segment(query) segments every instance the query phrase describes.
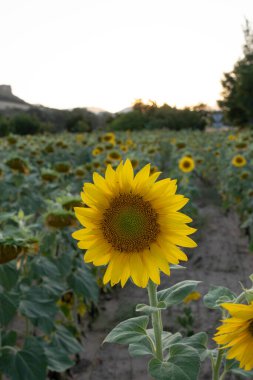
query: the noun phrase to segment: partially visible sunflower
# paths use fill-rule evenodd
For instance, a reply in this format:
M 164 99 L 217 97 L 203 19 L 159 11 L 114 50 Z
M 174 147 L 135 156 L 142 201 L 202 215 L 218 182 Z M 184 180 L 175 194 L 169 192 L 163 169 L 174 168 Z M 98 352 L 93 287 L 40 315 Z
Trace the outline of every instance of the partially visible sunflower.
M 103 152 L 103 148 L 100 146 L 95 147 L 92 151 L 92 155 L 95 156 L 96 156 L 102 153 Z
M 107 160 L 108 159 L 112 161 L 118 161 L 122 160 L 122 156 L 121 155 L 118 151 L 114 150 L 115 151 L 111 151 L 107 156 Z
M 245 171 L 242 173 L 241 174 L 240 178 L 243 180 L 245 180 L 249 178 L 250 173 L 246 171 Z
M 230 313 L 231 317 L 223 320 L 223 324 L 217 328 L 218 332 L 214 335 L 214 340 L 225 349 L 228 348 L 227 354 L 226 355 L 227 359 L 237 359 L 240 363 L 240 368 L 243 368 L 247 371 L 253 369 L 253 354 L 252 356 L 253 348 L 253 302 L 249 305 L 236 304 L 226 303 L 220 305 Z
M 115 139 L 116 137 L 114 133 L 112 132 L 107 132 L 109 133 L 105 133 L 102 137 L 102 139 L 101 137 L 102 141 L 109 142 L 113 144 L 114 146 L 115 142 Z
M 183 156 L 179 161 L 178 165 L 180 170 L 186 173 L 193 171 L 195 167 L 195 163 L 193 159 L 192 158 L 188 156 Z
M 196 301 L 200 299 L 201 298 L 201 294 L 197 291 L 195 291 L 191 292 L 188 296 L 186 296 L 183 301 L 185 303 L 190 303 L 192 301 Z
M 122 288 L 130 277 L 137 286 L 146 288 L 149 278 L 156 284 L 160 284 L 160 270 L 170 276 L 170 270 L 169 263 L 178 264 L 179 260 L 187 261 L 187 257 L 178 246 L 187 247 L 196 247 L 196 243 L 187 236 L 197 231 L 185 224 L 193 220 L 179 211 L 189 200 L 182 195 L 176 195 L 176 180 L 166 179 L 157 181 L 160 171 L 150 175 L 150 164 L 146 165 L 134 176 L 133 168 L 129 159 L 123 165 L 122 161 L 114 171 L 109 164 L 106 169 L 105 178 L 97 173 L 93 173 L 93 183 L 84 183 L 84 190 L 81 194 L 83 202 L 87 207 L 75 207 L 76 217 L 85 228 L 73 233 L 73 237 L 79 241 L 78 247 L 87 250 L 84 257 L 85 262 L 93 262 L 95 266 L 108 265 L 103 280 L 104 284 L 111 282 L 111 286 L 121 282 Z
M 238 155 L 234 156 L 231 162 L 233 166 L 238 167 L 242 167 L 246 165 L 247 163 L 246 159 L 241 155 Z

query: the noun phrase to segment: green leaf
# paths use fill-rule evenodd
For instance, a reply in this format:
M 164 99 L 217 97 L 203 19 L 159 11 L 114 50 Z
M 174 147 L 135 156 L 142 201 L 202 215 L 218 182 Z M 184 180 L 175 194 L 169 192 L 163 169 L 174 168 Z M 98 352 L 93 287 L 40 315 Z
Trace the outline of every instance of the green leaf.
M 186 269 L 186 267 L 179 265 L 174 264 L 170 264 L 170 269 L 173 270 L 179 270 Z
M 171 346 L 176 343 L 180 342 L 182 338 L 182 335 L 178 332 L 174 334 L 168 333 L 170 332 L 164 332 L 163 330 L 162 335 L 162 344 L 163 350 L 166 350 Z
M 6 264 L 2 264 L 0 267 L 0 285 L 2 285 L 4 289 L 9 291 L 10 290 L 16 285 L 18 278 L 19 274 L 16 268 L 15 263 L 11 262 L 10 262 Z
M 86 298 L 86 300 L 90 300 L 96 303 L 98 302 L 99 293 L 99 289 L 95 278 L 92 274 L 91 271 L 84 267 L 85 268 L 78 268 L 75 272 L 70 274 L 67 280 L 68 283 L 75 293 L 82 296 Z
M 52 333 L 55 329 L 54 319 L 53 319 L 49 317 L 41 317 L 37 318 L 28 318 L 31 320 L 32 324 L 38 328 L 46 334 L 48 334 Z
M 149 363 L 149 372 L 155 379 L 160 380 L 166 380 L 170 379 L 177 380 L 196 380 L 198 376 L 200 365 L 200 361 L 199 356 L 197 352 L 194 348 L 187 346 L 183 344 L 176 344 L 171 346 L 170 351 L 170 355 L 168 361 L 161 361 L 157 359 L 152 359 Z
M 83 351 L 83 347 L 81 345 L 69 330 L 65 327 L 61 325 L 57 325 L 59 326 L 56 326 L 56 330 L 53 335 L 52 344 L 52 345 L 56 346 L 63 352 L 69 354 L 74 354 Z
M 69 358 L 68 354 L 63 350 L 56 344 L 45 344 L 44 349 L 45 354 L 46 354 L 48 365 L 48 369 L 52 371 L 61 372 L 63 372 L 72 367 L 75 363 L 74 361 Z
M 118 324 L 105 338 L 103 343 L 107 342 L 112 343 L 126 344 L 135 343 L 141 340 L 146 333 L 146 329 L 148 324 L 149 318 L 148 316 L 141 316 L 139 317 L 132 318 Z
M 13 380 L 45 380 L 46 376 L 46 369 L 47 363 L 43 348 L 37 339 L 33 337 L 27 337 L 24 346 L 21 350 L 13 351 L 15 350 L 4 350 L 3 354 L 0 358 L 0 370 L 9 377 Z
M 216 286 L 212 286 L 208 293 L 205 295 L 203 299 L 205 306 L 211 309 L 219 309 L 221 303 L 234 301 L 236 297 L 234 293 L 227 288 L 226 287 Z
M 206 333 L 204 332 L 200 332 L 198 333 L 186 338 L 183 338 L 180 343 L 183 343 L 188 345 L 192 347 L 197 350 L 200 356 L 201 361 L 205 360 L 205 357 L 206 359 L 208 353 L 207 350 L 208 337 Z
M 229 372 L 235 373 L 234 374 L 242 376 L 244 378 L 248 379 L 248 380 L 253 378 L 253 370 L 249 371 L 246 371 L 242 369 L 238 368 L 237 369 L 233 369 Z
M 147 336 L 143 336 L 138 342 L 129 344 L 129 348 L 128 349 L 130 356 L 135 357 L 147 355 L 153 355 L 152 344 L 148 338 Z
M 253 374 L 253 370 L 249 371 L 246 371 L 240 368 L 239 367 L 239 363 L 237 360 L 233 359 L 234 360 L 226 360 L 226 367 L 228 371 L 241 376 L 242 377 L 247 379 L 251 379 Z
M 51 279 L 59 278 L 60 277 L 60 273 L 57 267 L 49 258 L 42 256 L 38 256 L 36 257 L 35 257 L 32 263 L 32 268 L 33 274 L 38 275 L 36 276 L 41 277 L 45 276 L 50 278 Z
M 16 344 L 17 336 L 17 332 L 12 330 L 7 332 L 3 331 L 2 330 L 1 342 L 0 346 L 14 346 Z
M 16 314 L 18 307 L 18 302 L 19 300 L 17 295 L 8 293 L 4 293 L 0 293 L 0 327 L 8 325 Z
M 149 315 L 150 314 L 156 311 L 162 310 L 166 309 L 166 305 L 165 302 L 161 301 L 160 303 L 159 301 L 157 307 L 155 307 L 148 305 L 144 304 L 140 304 L 136 305 L 136 312 L 141 312 Z
M 152 347 L 152 343 L 151 341 L 155 342 L 155 338 L 153 329 L 146 329 L 147 335 L 142 337 L 138 342 L 130 344 L 129 347 L 129 351 L 130 355 L 134 357 L 135 356 L 152 355 L 153 354 Z M 162 343 L 163 351 L 167 349 L 172 345 L 176 343 L 181 340 L 182 337 L 180 333 L 171 334 L 173 333 L 163 331 L 162 334 Z
M 57 312 L 57 308 L 55 304 L 56 297 L 49 293 L 48 289 L 38 286 L 29 288 L 23 295 L 22 299 L 23 298 L 20 302 L 20 312 L 29 318 L 54 318 Z
M 167 306 L 175 305 L 181 303 L 188 294 L 195 290 L 200 281 L 189 280 L 185 280 L 185 281 L 180 282 L 169 288 L 164 290 L 159 291 L 157 294 L 158 300 L 161 301 L 165 302 Z

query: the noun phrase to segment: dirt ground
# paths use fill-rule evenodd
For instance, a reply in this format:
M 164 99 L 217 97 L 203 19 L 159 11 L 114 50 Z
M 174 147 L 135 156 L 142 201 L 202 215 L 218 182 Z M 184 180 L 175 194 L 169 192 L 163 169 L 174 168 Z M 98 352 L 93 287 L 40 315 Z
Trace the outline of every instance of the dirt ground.
M 203 296 L 211 285 L 218 285 L 227 287 L 239 294 L 240 290 L 239 282 L 242 282 L 245 286 L 250 285 L 248 277 L 253 271 L 253 255 L 248 252 L 248 242 L 239 227 L 239 221 L 234 211 L 226 215 L 222 210 L 219 203 L 219 199 L 213 190 L 203 186 L 198 201 L 199 217 L 201 221 L 197 237 L 198 247 L 190 252 L 186 270 L 177 270 L 173 272 L 171 277 L 162 277 L 161 289 L 180 281 L 190 279 L 203 281 L 198 289 Z M 84 342 L 84 352 L 79 363 L 71 371 L 73 380 L 152 380 L 147 374 L 147 366 L 148 358 L 131 358 L 125 346 L 110 344 L 100 345 L 107 334 L 117 323 L 135 315 L 134 308 L 137 303 L 147 303 L 146 291 L 129 283 L 124 289 L 116 288 L 114 292 L 102 300 L 100 307 L 100 314 L 87 333 Z M 205 308 L 203 302 L 201 300 L 190 303 L 194 320 L 193 328 L 195 333 L 201 331 L 206 331 L 210 337 L 208 346 L 212 346 L 212 335 L 220 318 L 219 313 Z M 171 309 L 170 313 L 164 313 L 163 320 L 165 328 L 173 330 L 173 326 L 182 327 L 178 324 L 177 317 L 182 314 L 182 306 Z M 210 363 L 206 362 L 199 376 L 199 380 L 211 380 Z M 231 375 L 227 375 L 226 380 L 232 380 L 236 378 Z

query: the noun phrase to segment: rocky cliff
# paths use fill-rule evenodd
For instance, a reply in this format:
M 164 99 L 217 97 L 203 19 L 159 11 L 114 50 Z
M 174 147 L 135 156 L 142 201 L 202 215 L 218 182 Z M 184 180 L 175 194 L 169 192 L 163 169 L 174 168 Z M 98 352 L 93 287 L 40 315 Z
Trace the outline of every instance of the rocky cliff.
M 9 85 L 0 85 L 0 111 L 1 109 L 3 110 L 7 108 L 14 108 L 25 109 L 29 108 L 30 105 L 23 100 L 14 95 L 13 95 L 11 86 Z

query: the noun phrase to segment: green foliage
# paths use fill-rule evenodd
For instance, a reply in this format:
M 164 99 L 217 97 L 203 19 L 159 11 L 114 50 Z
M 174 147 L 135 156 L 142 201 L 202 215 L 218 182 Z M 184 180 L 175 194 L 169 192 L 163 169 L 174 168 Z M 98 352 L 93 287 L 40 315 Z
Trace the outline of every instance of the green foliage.
M 185 281 L 180 282 L 167 289 L 162 290 L 157 293 L 158 300 L 161 302 L 162 300 L 168 308 L 168 306 L 180 304 L 184 299 L 185 297 L 195 290 L 200 281 L 189 280 L 185 280 Z
M 13 380 L 35 380 L 45 380 L 46 376 L 47 359 L 44 351 L 40 343 L 36 338 L 32 337 L 28 337 L 25 341 L 24 345 L 22 349 L 10 349 L 6 347 L 0 348 L 0 371 L 4 373 L 9 376 Z
M 146 329 L 148 324 L 149 318 L 148 316 L 142 316 L 138 317 L 132 318 L 122 322 L 115 327 L 106 337 L 104 340 L 104 343 L 109 342 L 107 343 L 111 343 L 128 344 L 135 343 L 141 340 L 146 333 Z
M 190 307 L 184 307 L 181 315 L 177 317 L 177 320 L 179 323 L 184 329 L 186 336 L 192 336 L 194 332 L 193 329 L 193 325 L 194 319 L 192 313 L 192 311 Z
M 90 112 L 84 109 L 77 108 L 70 112 L 70 113 L 66 121 L 66 127 L 67 131 L 74 133 L 89 132 L 92 130 L 93 125 L 96 118 L 96 116 Z
M 38 120 L 38 119 L 27 114 L 23 113 L 16 116 L 11 120 L 12 128 L 13 132 L 20 135 L 28 135 L 28 134 L 32 135 L 38 133 L 40 130 L 40 124 Z
M 172 379 L 175 380 L 197 380 L 198 374 L 200 367 L 200 361 L 198 353 L 194 348 L 187 346 L 183 344 L 175 344 L 170 347 L 169 354 L 169 359 L 166 361 L 161 361 L 155 358 L 151 359 L 149 363 L 149 372 L 155 379 L 160 380 Z
M 8 135 L 11 131 L 11 124 L 9 118 L 5 117 L 1 115 L 0 116 L 0 137 L 3 137 Z
M 206 124 L 202 111 L 199 111 L 187 109 L 179 109 L 171 107 L 165 104 L 159 108 L 154 102 L 150 105 L 146 105 L 139 101 L 134 106 L 132 111 L 124 114 L 118 114 L 114 120 L 109 124 L 111 130 L 138 130 L 147 129 L 149 130 L 166 128 L 171 130 L 192 129 L 196 129 L 203 130 Z
M 247 125 L 253 126 L 253 48 L 253 32 L 247 20 L 244 32 L 245 36 L 244 57 L 236 62 L 232 71 L 224 74 L 224 79 L 222 80 L 223 92 L 223 99 L 217 102 L 222 109 L 228 121 L 235 124 L 244 126 Z
M 205 306 L 211 309 L 219 309 L 220 305 L 220 304 L 233 301 L 236 297 L 234 293 L 227 288 L 219 286 L 212 286 L 209 291 L 204 297 L 204 302 Z
M 135 110 L 124 114 L 119 114 L 109 125 L 111 130 L 120 131 L 124 131 L 129 130 L 131 131 L 144 129 L 146 124 L 147 119 L 143 114 L 138 111 Z

